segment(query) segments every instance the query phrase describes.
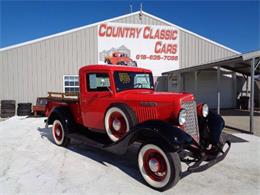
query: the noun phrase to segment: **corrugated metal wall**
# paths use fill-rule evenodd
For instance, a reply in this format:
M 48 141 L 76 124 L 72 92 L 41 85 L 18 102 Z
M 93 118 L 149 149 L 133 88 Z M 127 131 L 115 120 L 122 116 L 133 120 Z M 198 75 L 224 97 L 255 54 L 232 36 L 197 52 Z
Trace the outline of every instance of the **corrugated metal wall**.
M 206 40 L 202 39 L 187 32 L 180 30 L 180 68 L 184 68 L 202 64 L 212 61 L 230 56 L 233 56 L 235 53 L 222 47 L 215 44 Z
M 97 26 L 94 26 L 44 40 L 30 44 L 7 50 L 1 51 L 0 62 L 0 99 L 14 99 L 18 102 L 35 102 L 36 98 L 40 96 L 46 96 L 48 91 L 63 91 L 63 75 L 70 74 L 78 74 L 78 70 L 80 66 L 84 65 L 97 63 L 98 56 L 97 35 Z M 180 62 L 181 67 L 191 66 L 197 64 L 206 62 L 212 59 L 224 57 L 233 53 L 228 50 L 222 48 L 206 41 L 198 38 L 185 32 L 181 31 L 180 42 Z M 139 14 L 135 14 L 124 18 L 114 20 L 113 22 L 129 23 L 155 25 L 169 25 L 157 19 L 144 15 L 142 16 L 142 20 L 139 19 Z
M 97 44 L 96 27 L 92 27 L 87 29 L 82 30 L 48 39 L 27 45 L 1 52 L 1 69 L 0 73 L 1 81 L 0 86 L 1 90 L 0 99 L 14 99 L 18 102 L 35 102 L 37 96 L 46 96 L 48 91 L 63 91 L 63 75 L 68 74 L 78 74 L 78 70 L 80 66 L 97 62 Z

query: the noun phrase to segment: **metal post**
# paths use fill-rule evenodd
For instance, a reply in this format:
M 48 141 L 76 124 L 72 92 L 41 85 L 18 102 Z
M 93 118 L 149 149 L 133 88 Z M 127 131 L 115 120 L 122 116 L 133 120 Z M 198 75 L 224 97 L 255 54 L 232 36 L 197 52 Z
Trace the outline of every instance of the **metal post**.
M 255 65 L 255 58 L 253 58 L 251 62 L 251 87 L 250 102 L 250 132 L 253 133 L 254 129 L 254 81 Z
M 184 77 L 182 73 L 179 73 L 178 78 L 178 92 L 184 91 L 184 86 L 183 77 Z
M 197 88 L 198 79 L 198 75 L 196 70 L 194 73 L 194 78 L 195 82 L 194 85 L 195 97 L 197 100 L 197 93 L 198 95 L 197 91 L 198 87 Z
M 237 81 L 236 72 L 234 72 L 232 73 L 233 83 L 233 88 L 234 100 L 234 104 L 233 104 L 236 108 L 237 104 L 237 97 L 238 99 L 237 94 Z
M 248 96 L 248 87 L 249 81 L 248 80 L 248 76 L 246 76 L 246 96 Z
M 220 94 L 221 96 L 220 91 L 220 68 L 218 65 L 217 70 L 217 113 L 220 114 Z

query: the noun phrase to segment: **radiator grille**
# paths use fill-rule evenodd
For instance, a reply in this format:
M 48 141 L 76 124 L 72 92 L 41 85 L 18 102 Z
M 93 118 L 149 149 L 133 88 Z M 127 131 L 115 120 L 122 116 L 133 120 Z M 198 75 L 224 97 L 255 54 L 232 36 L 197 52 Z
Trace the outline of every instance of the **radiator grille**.
M 156 109 L 148 107 L 143 107 L 141 108 L 135 108 L 135 109 L 137 116 L 139 122 L 142 122 L 148 120 L 157 119 L 157 113 Z
M 198 141 L 199 139 L 199 133 L 198 124 L 197 113 L 196 102 L 194 101 L 186 101 L 182 102 L 182 108 L 186 109 L 187 112 L 186 121 L 184 125 L 184 130 L 196 140 Z

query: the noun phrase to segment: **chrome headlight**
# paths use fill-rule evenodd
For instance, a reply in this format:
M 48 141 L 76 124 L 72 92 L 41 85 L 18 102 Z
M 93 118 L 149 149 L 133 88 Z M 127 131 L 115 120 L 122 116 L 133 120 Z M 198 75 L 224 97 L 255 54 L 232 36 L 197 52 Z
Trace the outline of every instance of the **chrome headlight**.
M 209 112 L 209 108 L 207 104 L 203 104 L 202 109 L 202 115 L 203 117 L 207 117 Z
M 181 112 L 180 110 L 178 121 L 180 125 L 183 125 L 186 121 L 186 116 L 187 114 L 185 109 L 181 109 Z

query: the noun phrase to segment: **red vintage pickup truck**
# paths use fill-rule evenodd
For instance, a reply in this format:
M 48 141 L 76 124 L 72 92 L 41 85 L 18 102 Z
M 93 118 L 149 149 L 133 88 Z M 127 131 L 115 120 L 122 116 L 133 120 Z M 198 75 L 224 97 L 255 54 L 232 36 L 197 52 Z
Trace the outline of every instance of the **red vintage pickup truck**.
M 133 67 L 108 65 L 90 65 L 82 67 L 79 71 L 80 85 L 80 93 L 76 96 L 71 96 L 71 94 L 62 94 L 62 97 L 55 97 L 55 94 L 50 93 L 47 105 L 47 118 L 46 125 L 52 125 L 52 133 L 55 143 L 60 146 L 66 146 L 71 139 L 83 139 L 89 144 L 117 154 L 123 154 L 127 151 L 128 146 L 136 142 L 141 143 L 137 159 L 140 172 L 146 183 L 151 187 L 160 191 L 166 190 L 177 183 L 179 179 L 193 172 L 203 171 L 220 161 L 224 159 L 230 148 L 230 142 L 221 140 L 221 134 L 224 124 L 222 117 L 210 111 L 207 104 L 196 104 L 194 96 L 190 93 L 156 92 L 154 88 L 153 76 L 151 71 L 146 69 Z M 181 167 L 181 162 L 187 163 L 188 167 L 186 171 L 182 172 Z M 229 146 L 223 152 L 225 143 Z

